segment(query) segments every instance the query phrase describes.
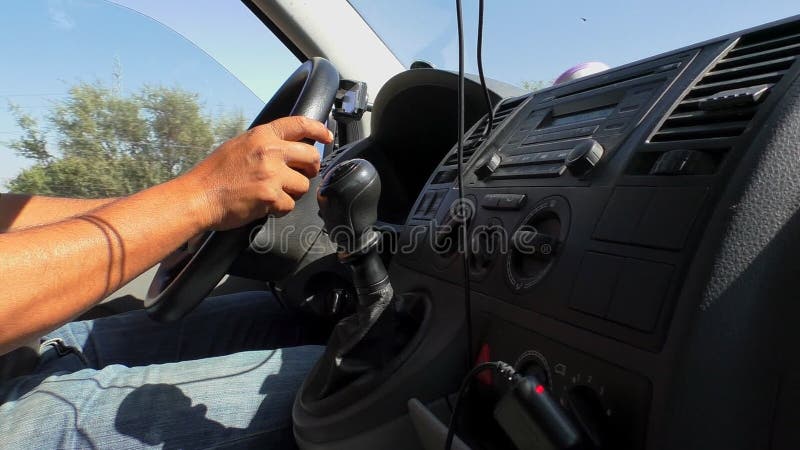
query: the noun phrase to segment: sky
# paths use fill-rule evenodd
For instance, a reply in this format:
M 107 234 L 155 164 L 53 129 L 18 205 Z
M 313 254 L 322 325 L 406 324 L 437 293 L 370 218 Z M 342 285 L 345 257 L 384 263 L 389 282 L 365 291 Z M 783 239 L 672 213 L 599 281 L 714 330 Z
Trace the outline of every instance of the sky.
M 601 61 L 613 67 L 768 22 L 800 14 L 800 2 L 793 0 L 583 0 L 557 1 L 528 0 L 485 0 L 483 60 L 486 76 L 516 85 L 526 81 L 552 81 L 565 70 L 580 62 Z M 426 60 L 441 68 L 456 70 L 458 62 L 454 0 L 350 0 L 406 66 L 415 59 Z M 463 0 L 467 72 L 476 72 L 477 10 L 478 0 Z
M 53 103 L 64 99 L 69 86 L 76 82 L 100 80 L 111 87 L 116 60 L 121 68 L 121 86 L 123 95 L 135 92 L 144 84 L 178 86 L 199 93 L 207 114 L 213 116 L 240 110 L 248 117 L 255 117 L 262 105 L 300 63 L 243 4 L 237 1 L 192 0 L 193 9 L 179 8 L 181 2 L 149 0 L 119 0 L 123 6 L 102 0 L 0 0 L 0 53 L 3 59 L 0 71 L 0 187 L 30 162 L 15 155 L 6 143 L 21 134 L 7 105 L 13 103 L 42 122 Z M 169 27 L 149 17 L 156 17 Z
M 8 107 L 10 101 L 42 121 L 53 103 L 64 99 L 70 83 L 99 80 L 111 85 L 116 60 L 122 69 L 122 93 L 132 93 L 144 84 L 179 86 L 199 93 L 209 116 L 239 110 L 252 118 L 299 62 L 239 0 L 0 0 L 0 54 L 4 60 L 0 72 L 0 186 L 30 163 L 14 155 L 6 144 L 20 134 Z M 621 1 L 573 0 L 569 2 L 524 0 L 487 0 L 483 63 L 488 77 L 519 85 L 524 81 L 551 81 L 570 66 L 587 61 L 600 61 L 616 66 L 759 24 L 800 13 L 797 0 L 653 0 Z M 454 0 L 350 0 L 406 66 L 414 59 L 425 59 L 444 69 L 456 69 L 457 59 Z M 475 72 L 476 0 L 464 0 L 468 72 Z

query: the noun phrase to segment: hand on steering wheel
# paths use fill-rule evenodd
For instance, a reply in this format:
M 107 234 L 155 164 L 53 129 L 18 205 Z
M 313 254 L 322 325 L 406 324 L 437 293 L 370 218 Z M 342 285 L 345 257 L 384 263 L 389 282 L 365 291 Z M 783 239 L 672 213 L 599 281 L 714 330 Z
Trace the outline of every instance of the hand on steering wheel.
M 258 126 L 241 135 L 226 142 L 184 176 L 197 186 L 198 192 L 205 192 L 209 216 L 207 220 L 213 230 L 228 230 L 248 224 L 268 214 L 279 217 L 291 211 L 297 199 L 308 191 L 310 178 L 315 177 L 319 170 L 320 154 L 312 145 L 297 141 L 307 139 L 327 143 L 333 139 L 330 131 L 320 122 L 299 115 L 276 120 L 267 124 Z
M 149 316 L 160 321 L 178 320 L 198 305 L 219 282 L 235 259 L 250 243 L 251 225 L 268 213 L 275 217 L 292 210 L 297 199 L 309 189 L 309 177 L 314 177 L 319 169 L 319 154 L 308 141 L 330 142 L 331 135 L 320 122 L 327 120 L 339 83 L 338 72 L 329 61 L 313 57 L 298 68 L 279 89 L 252 124 L 250 131 L 224 144 L 185 176 L 192 177 L 196 189 L 208 193 L 202 201 L 208 202 L 208 217 L 197 218 L 214 230 L 204 235 L 204 241 L 193 255 L 181 259 L 174 265 L 162 264 L 151 284 L 145 303 Z M 306 143 L 294 142 L 303 139 Z

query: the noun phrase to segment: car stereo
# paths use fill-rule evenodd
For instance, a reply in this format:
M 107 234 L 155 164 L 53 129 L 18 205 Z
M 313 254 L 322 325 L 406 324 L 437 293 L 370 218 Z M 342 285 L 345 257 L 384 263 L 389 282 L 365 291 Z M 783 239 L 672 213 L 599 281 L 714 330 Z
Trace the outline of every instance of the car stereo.
M 476 187 L 495 186 L 530 185 L 532 180 L 544 180 L 565 177 L 570 184 L 583 177 L 600 159 L 607 160 L 613 157 L 614 152 L 697 52 L 689 52 L 652 61 L 637 68 L 635 72 L 612 72 L 597 79 L 589 86 L 583 87 L 578 83 L 532 95 L 515 110 L 513 124 L 506 130 L 498 130 L 498 137 L 480 154 L 475 157 L 468 180 L 469 184 Z M 594 154 L 580 148 L 581 143 L 589 139 L 595 143 Z M 473 132 L 480 134 L 485 124 L 479 124 Z

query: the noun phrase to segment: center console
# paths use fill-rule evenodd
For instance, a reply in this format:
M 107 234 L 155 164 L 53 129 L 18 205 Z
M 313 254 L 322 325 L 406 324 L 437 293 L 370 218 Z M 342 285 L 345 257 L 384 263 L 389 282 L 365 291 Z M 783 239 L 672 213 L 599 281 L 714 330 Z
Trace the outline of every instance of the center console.
M 302 448 L 419 448 L 408 413 L 425 403 L 443 424 L 449 419 L 452 397 L 468 367 L 482 361 L 502 360 L 542 381 L 541 387 L 577 422 L 603 438 L 601 448 L 626 449 L 655 448 L 798 448 L 800 439 L 793 430 L 800 414 L 795 387 L 800 380 L 800 365 L 791 357 L 800 332 L 793 319 L 800 311 L 795 285 L 800 273 L 795 260 L 800 248 L 800 168 L 797 143 L 800 139 L 800 18 L 796 17 L 692 46 L 525 95 L 496 95 L 492 117 L 480 110 L 484 94 L 476 82 L 467 82 L 467 123 L 474 123 L 463 137 L 464 203 L 456 188 L 458 160 L 454 136 L 455 75 L 430 69 L 412 70 L 389 81 L 375 101 L 373 135 L 326 158 L 325 168 L 359 156 L 374 164 L 385 186 L 376 215 L 385 232 L 383 256 L 395 295 L 424 299 L 424 312 L 414 327 L 413 338 L 378 377 L 349 380 L 359 393 L 332 411 L 295 411 L 295 433 Z M 478 380 L 458 435 L 475 448 L 508 448 L 491 414 L 491 380 Z M 470 265 L 464 270 L 458 236 L 466 226 Z M 464 302 L 467 273 L 471 303 Z
M 513 362 L 528 358 L 541 367 L 552 393 L 568 411 L 576 403 L 575 396 L 591 397 L 606 416 L 614 449 L 651 447 L 673 384 L 671 364 L 679 357 L 681 339 L 698 301 L 700 286 L 689 286 L 687 274 L 710 269 L 695 262 L 699 243 L 708 238 L 707 227 L 743 156 L 760 150 L 752 142 L 798 74 L 800 23 L 788 21 L 760 29 L 722 38 L 527 95 L 503 100 L 496 106 L 492 124 L 486 116 L 465 134 L 465 194 L 474 212 L 469 220 L 474 331 L 473 345 L 494 359 Z M 458 253 L 416 244 L 452 223 L 457 157 L 454 147 L 433 172 L 407 219 L 399 248 L 413 249 L 395 256 L 394 263 L 425 276 L 408 287 L 443 283 L 459 296 L 464 277 Z

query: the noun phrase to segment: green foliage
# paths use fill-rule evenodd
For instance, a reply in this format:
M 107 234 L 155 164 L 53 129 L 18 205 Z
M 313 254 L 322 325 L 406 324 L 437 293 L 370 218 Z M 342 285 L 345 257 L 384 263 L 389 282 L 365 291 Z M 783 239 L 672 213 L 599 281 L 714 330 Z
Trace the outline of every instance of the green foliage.
M 181 89 L 147 85 L 133 95 L 123 96 L 99 83 L 79 83 L 71 88 L 66 99 L 54 104 L 46 118 L 48 133 L 31 117 L 12 104 L 11 108 L 23 135 L 8 145 L 19 155 L 34 161 L 32 166 L 24 170 L 7 184 L 10 192 L 88 198 L 127 195 L 168 180 L 188 170 L 201 160 L 217 145 L 245 131 L 246 121 L 241 112 L 213 120 L 205 115 L 198 95 Z
M 21 109 L 17 106 L 12 104 L 9 108 L 16 118 L 17 124 L 24 132 L 24 136 L 9 145 L 18 155 L 41 162 L 45 162 L 52 158 L 46 147 L 46 142 L 38 129 L 38 124 L 35 119 L 23 113 Z
M 535 92 L 539 90 L 543 89 L 552 85 L 553 83 L 552 81 L 532 80 L 526 80 L 521 83 L 521 87 L 526 90 L 531 92 Z
M 224 116 L 217 120 L 214 126 L 214 130 L 215 144 L 218 145 L 240 134 L 247 126 L 247 120 L 241 111 L 228 116 Z

